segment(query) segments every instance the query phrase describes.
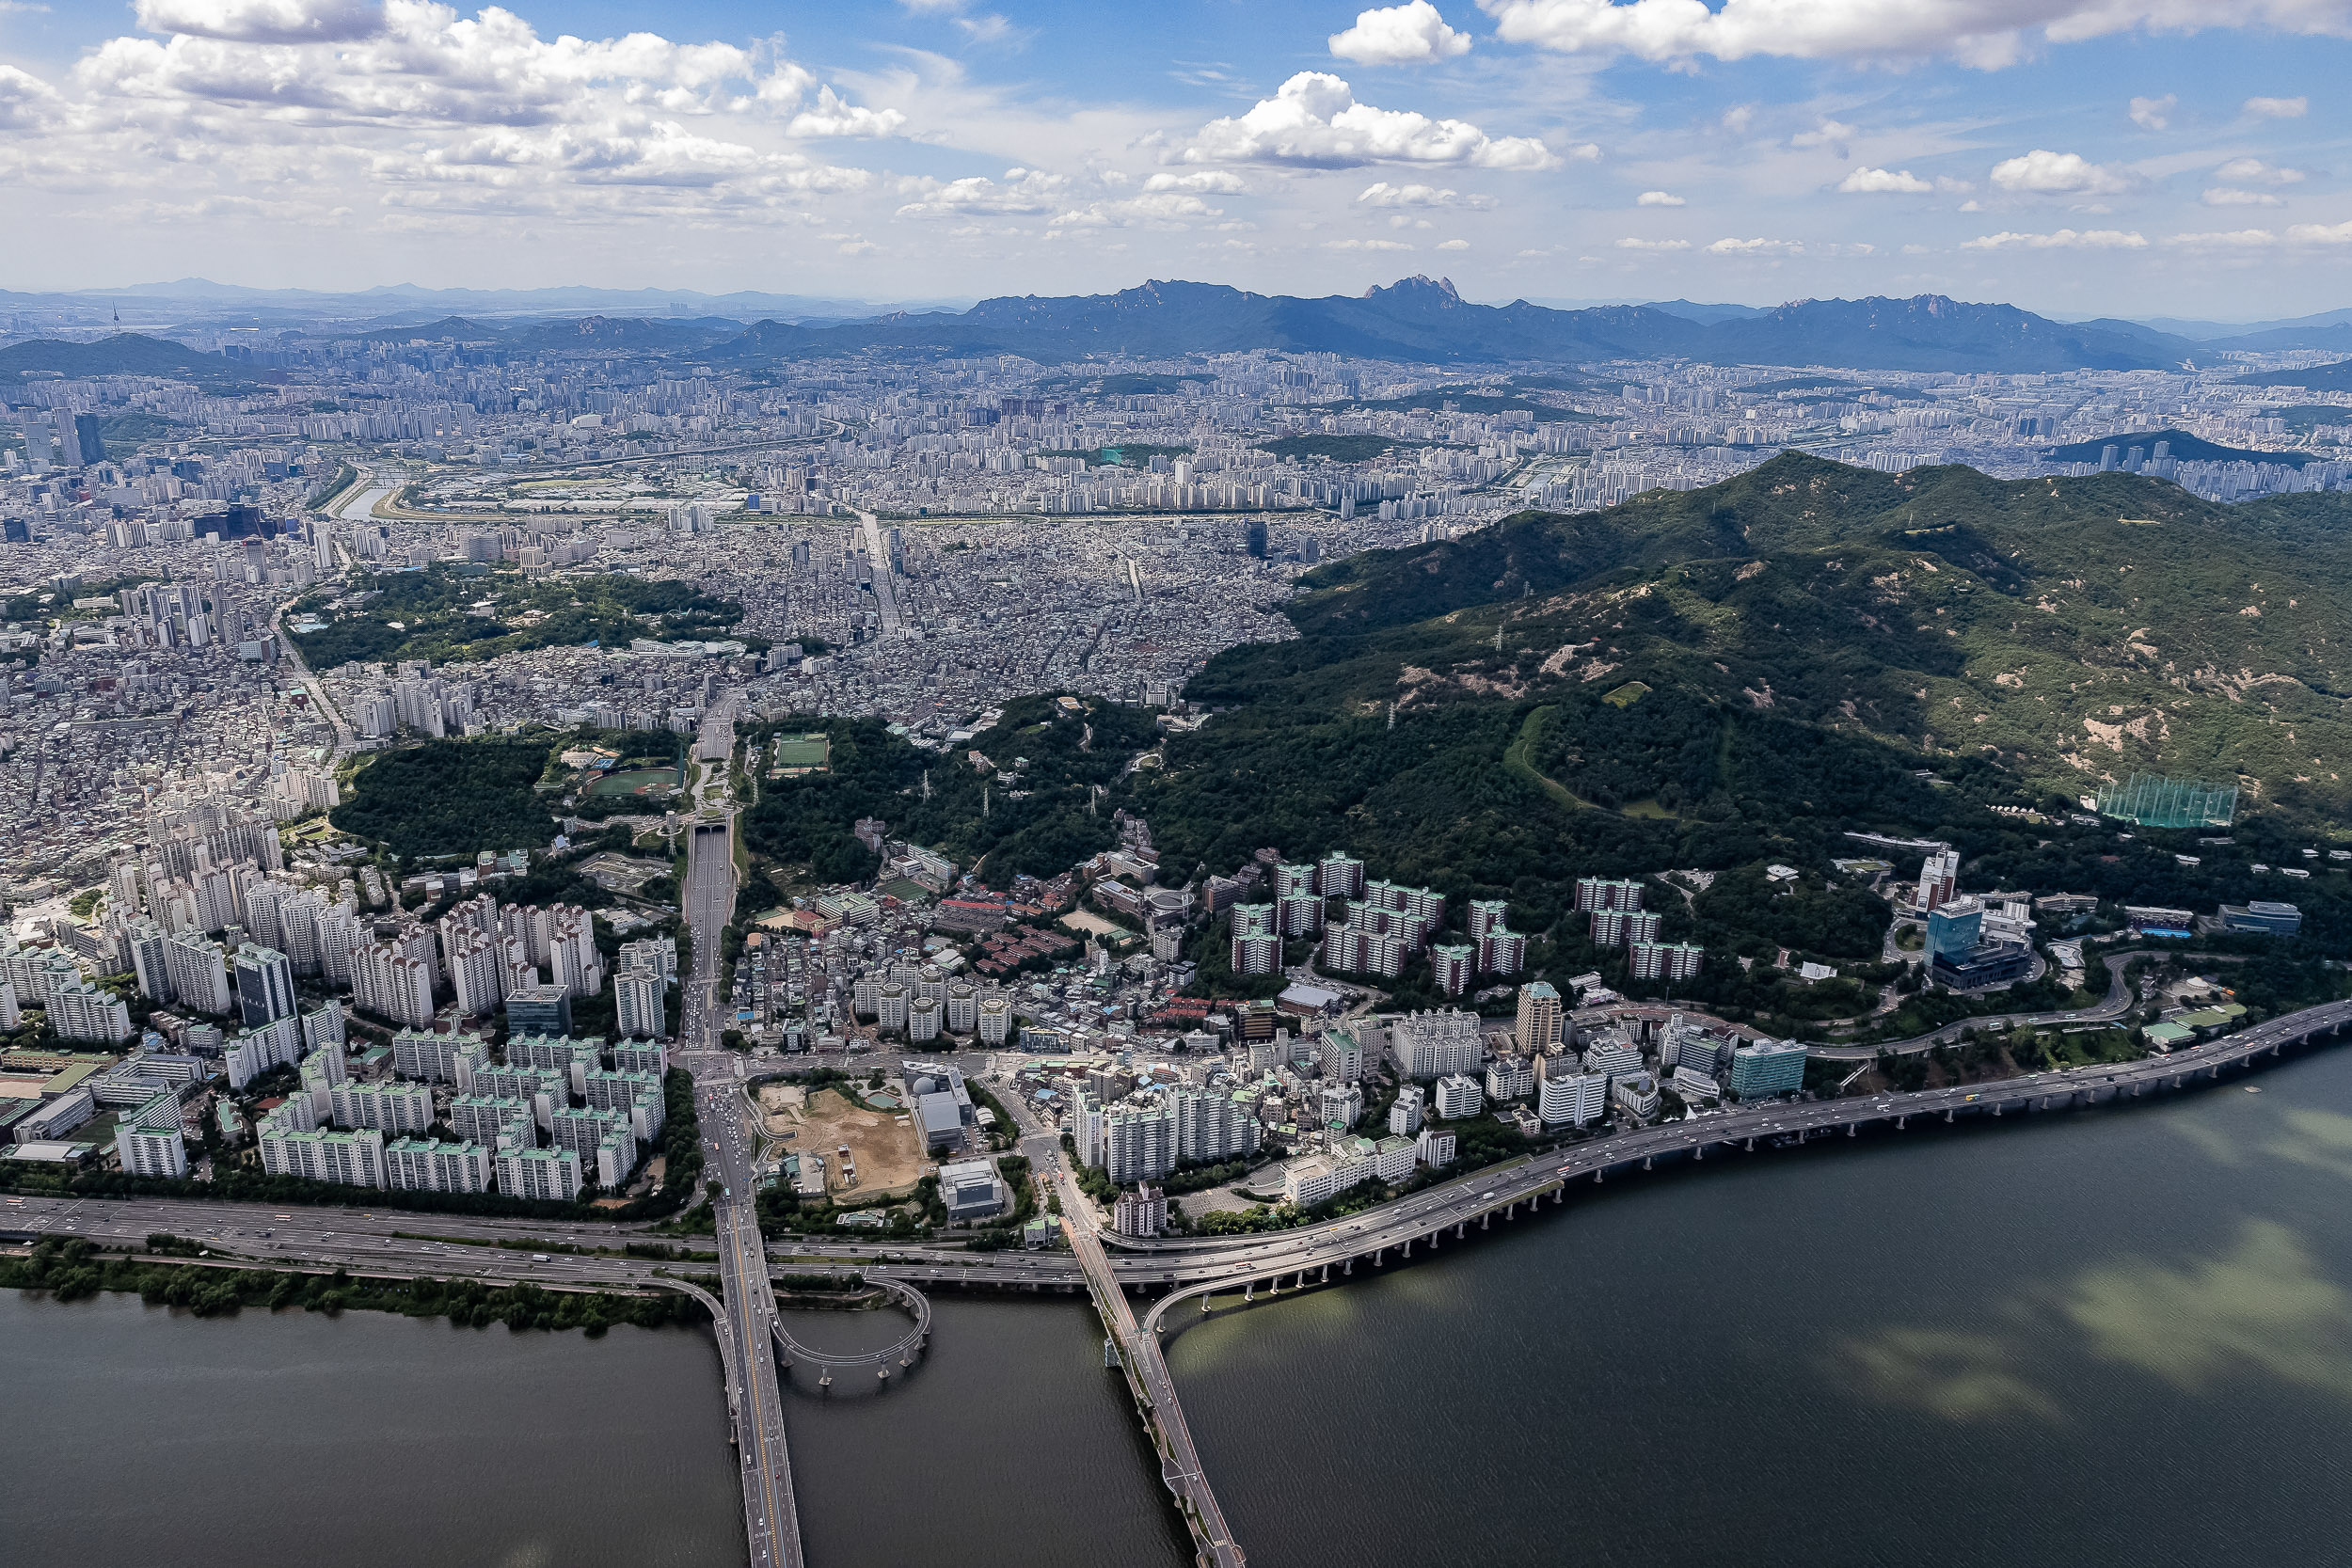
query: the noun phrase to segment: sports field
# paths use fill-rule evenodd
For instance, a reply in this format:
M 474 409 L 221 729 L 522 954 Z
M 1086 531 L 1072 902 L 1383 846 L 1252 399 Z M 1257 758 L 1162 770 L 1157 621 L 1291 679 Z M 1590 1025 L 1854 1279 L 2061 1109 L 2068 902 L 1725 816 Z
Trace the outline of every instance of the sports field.
M 819 732 L 794 736 L 779 736 L 775 743 L 772 766 L 779 769 L 797 772 L 820 771 L 829 766 L 829 736 Z
M 608 773 L 589 784 L 587 793 L 594 797 L 609 797 L 669 793 L 682 786 L 682 775 L 675 768 L 633 768 Z

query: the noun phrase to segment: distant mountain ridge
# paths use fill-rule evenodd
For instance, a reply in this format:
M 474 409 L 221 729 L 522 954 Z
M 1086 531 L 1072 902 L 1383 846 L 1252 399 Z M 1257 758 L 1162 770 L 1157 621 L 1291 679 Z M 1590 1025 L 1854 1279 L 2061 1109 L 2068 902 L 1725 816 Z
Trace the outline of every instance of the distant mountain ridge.
M 496 322 L 457 314 L 413 326 L 389 323 L 363 334 L 370 341 L 493 341 L 500 350 L 670 355 L 738 366 L 877 352 L 922 356 L 1014 355 L 1052 364 L 1120 355 L 1162 358 L 1257 350 L 1331 353 L 1366 359 L 1455 365 L 1589 365 L 1617 359 L 1680 359 L 1718 365 L 1823 366 L 1851 371 L 1968 372 L 2170 369 L 2213 356 L 2214 349 L 2124 321 L 2061 324 L 2011 306 L 1957 301 L 1943 295 L 1803 300 L 1733 315 L 1733 308 L 1671 305 L 1715 318 L 1705 320 L 1651 306 L 1620 305 L 1558 309 L 1518 301 L 1500 306 L 1466 302 L 1449 279 L 1415 276 L 1351 296 L 1267 296 L 1222 285 L 1159 279 L 1105 295 L 992 297 L 962 312 L 898 311 L 864 321 L 795 322 L 612 315 Z M 94 364 L 90 344 L 57 343 L 39 352 Z
M 946 354 L 1008 353 L 1050 362 L 1110 354 L 1165 356 L 1261 348 L 1438 363 L 1575 362 L 1614 358 L 1684 358 L 1717 364 L 1830 364 L 1858 369 L 1926 371 L 2021 371 L 2169 368 L 2195 356 L 2198 345 L 2145 330 L 2060 324 L 2008 305 L 1965 303 L 1932 294 L 1905 299 L 1805 300 L 1706 322 L 1644 305 L 1561 310 L 1526 303 L 1492 306 L 1467 303 L 1449 279 L 1415 276 L 1351 296 L 1299 297 L 1259 294 L 1221 285 L 1159 279 L 1109 294 L 1070 297 L 1011 296 L 986 299 L 962 314 L 896 314 L 852 325 L 796 328 L 769 321 L 712 351 L 717 357 L 743 359 L 880 348 Z

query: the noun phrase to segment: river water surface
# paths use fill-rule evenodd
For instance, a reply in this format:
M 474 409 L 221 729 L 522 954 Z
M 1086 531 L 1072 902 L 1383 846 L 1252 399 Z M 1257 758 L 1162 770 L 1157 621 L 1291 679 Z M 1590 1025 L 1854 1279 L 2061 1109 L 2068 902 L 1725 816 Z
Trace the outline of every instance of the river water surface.
M 1168 1352 L 1204 1463 L 1253 1568 L 1344 1562 L 1631 1566 L 2073 1564 L 2076 1568 L 2352 1560 L 2352 1053 L 2341 1048 L 2218 1089 L 2153 1103 L 1710 1160 L 1674 1176 L 1629 1177 L 1402 1270 L 1194 1326 Z

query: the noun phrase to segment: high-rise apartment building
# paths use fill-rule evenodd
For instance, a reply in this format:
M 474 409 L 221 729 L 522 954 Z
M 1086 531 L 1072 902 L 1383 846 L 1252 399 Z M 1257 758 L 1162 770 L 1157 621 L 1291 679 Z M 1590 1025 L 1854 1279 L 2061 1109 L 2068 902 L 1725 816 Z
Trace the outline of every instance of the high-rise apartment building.
M 1550 982 L 1535 981 L 1520 986 L 1518 996 L 1516 1036 L 1521 1050 L 1534 1056 L 1560 1050 L 1565 1042 L 1565 1016 L 1562 998 Z
M 295 1015 L 296 1004 L 292 965 L 286 954 L 247 942 L 237 948 L 233 965 L 240 1022 L 250 1030 Z

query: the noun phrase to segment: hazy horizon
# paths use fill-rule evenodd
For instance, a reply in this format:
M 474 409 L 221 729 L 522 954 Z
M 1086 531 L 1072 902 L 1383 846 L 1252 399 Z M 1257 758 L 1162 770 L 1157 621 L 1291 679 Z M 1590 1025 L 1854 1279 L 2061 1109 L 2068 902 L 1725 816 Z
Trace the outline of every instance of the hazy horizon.
M 141 0 L 120 8 L 0 3 L 0 147 L 19 207 L 8 277 L 20 291 L 87 289 L 88 277 L 231 277 L 247 285 L 356 293 L 397 277 L 429 288 L 661 287 L 884 301 L 1105 293 L 1158 276 L 1311 296 L 1416 272 L 1451 275 L 1466 297 L 1738 301 L 1942 293 L 2060 315 L 2210 315 L 2200 300 L 2228 298 L 2238 320 L 2281 319 L 2336 308 L 2352 218 L 2334 163 L 2346 115 L 2331 86 L 2352 26 L 2352 0 L 2270 0 L 2188 16 L 2170 0 L 2054 0 L 2029 26 L 2005 0 L 1886 9 L 1852 0 L 1729 0 L 1711 10 L 1672 0 L 1496 0 L 1248 8 L 1177 0 L 1123 27 L 1070 0 L 876 0 L 787 15 L 746 0 L 679 0 L 657 19 L 610 0 L 521 0 L 501 9 L 404 0 Z

